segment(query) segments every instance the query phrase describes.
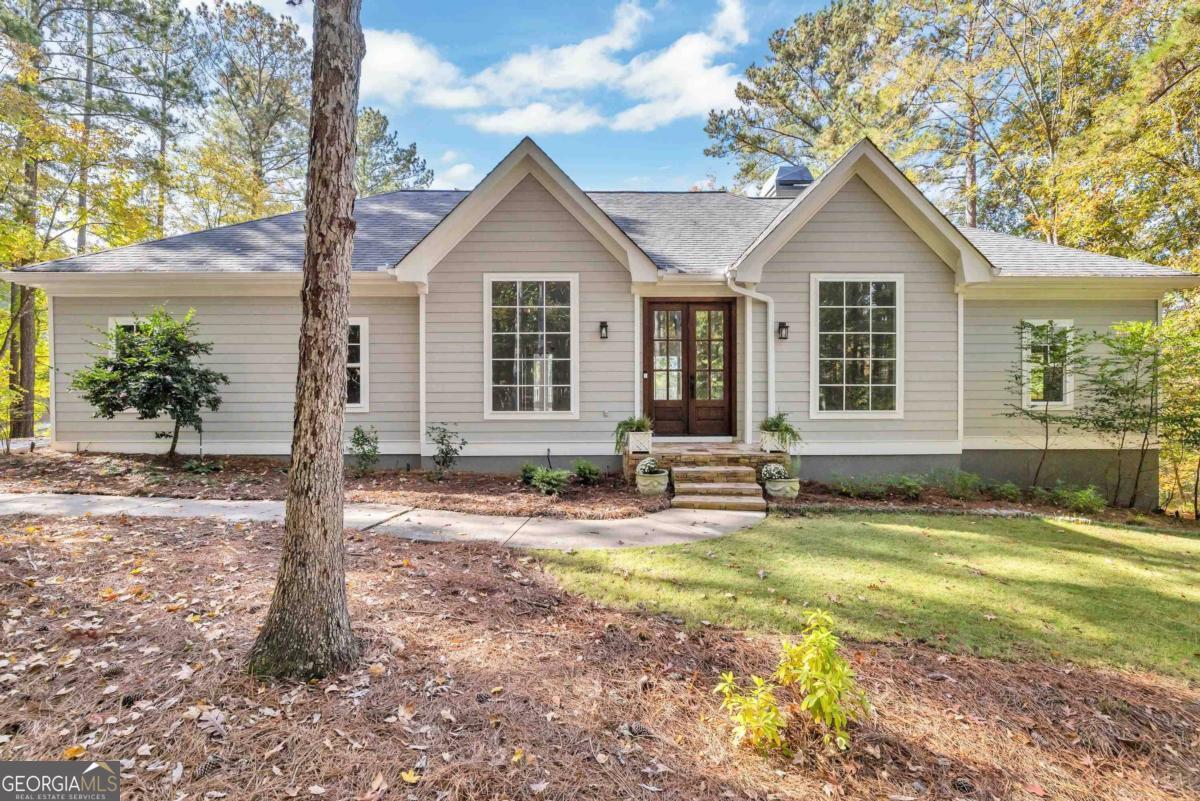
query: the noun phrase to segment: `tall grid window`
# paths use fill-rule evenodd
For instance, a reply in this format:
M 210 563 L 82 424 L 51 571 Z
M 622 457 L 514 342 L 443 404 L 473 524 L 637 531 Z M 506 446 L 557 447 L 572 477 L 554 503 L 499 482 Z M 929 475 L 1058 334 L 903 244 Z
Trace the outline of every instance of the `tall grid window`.
M 896 279 L 848 280 L 823 278 L 817 281 L 816 391 L 818 412 L 835 413 L 895 413 L 898 409 L 900 304 L 901 286 Z
M 1066 405 L 1070 403 L 1071 377 L 1067 364 L 1071 341 L 1071 321 L 1025 321 L 1026 330 L 1027 404 Z
M 546 279 L 516 280 L 492 279 L 489 284 L 490 320 L 490 411 L 505 413 L 570 413 L 573 409 L 573 302 L 571 281 Z
M 347 379 L 347 407 L 352 410 L 359 409 L 365 406 L 366 348 L 367 350 L 365 322 L 355 321 L 348 324 Z

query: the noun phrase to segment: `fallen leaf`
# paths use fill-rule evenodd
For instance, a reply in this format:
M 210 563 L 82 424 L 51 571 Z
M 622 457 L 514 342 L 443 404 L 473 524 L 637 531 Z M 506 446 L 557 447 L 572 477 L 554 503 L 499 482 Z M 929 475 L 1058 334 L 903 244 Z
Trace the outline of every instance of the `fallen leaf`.
M 314 784 L 308 787 L 308 792 L 313 795 L 323 795 L 326 793 L 326 789 L 322 786 Z
M 73 760 L 83 756 L 86 752 L 86 748 L 80 745 L 72 745 L 63 750 L 63 758 L 69 760 Z
M 408 784 L 415 784 L 419 782 L 420 777 L 415 770 L 409 769 L 400 774 L 403 781 Z

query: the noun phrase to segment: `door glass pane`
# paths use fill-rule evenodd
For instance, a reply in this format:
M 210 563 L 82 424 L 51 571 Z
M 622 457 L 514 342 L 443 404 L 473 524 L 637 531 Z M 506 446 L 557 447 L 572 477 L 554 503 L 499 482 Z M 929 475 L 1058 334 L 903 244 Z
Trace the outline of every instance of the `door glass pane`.
M 711 374 L 710 394 L 712 400 L 724 400 L 724 372 L 717 371 Z
M 652 376 L 652 387 L 654 400 L 675 401 L 682 399 L 683 361 L 682 322 L 682 310 L 657 309 L 653 311 Z
M 696 398 L 699 400 L 709 400 L 709 373 L 706 371 L 699 371 L 696 376 Z

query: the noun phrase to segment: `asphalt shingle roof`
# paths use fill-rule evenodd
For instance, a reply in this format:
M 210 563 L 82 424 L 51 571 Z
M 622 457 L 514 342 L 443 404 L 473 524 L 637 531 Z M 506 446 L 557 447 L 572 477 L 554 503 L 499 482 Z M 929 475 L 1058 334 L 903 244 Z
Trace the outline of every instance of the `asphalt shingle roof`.
M 1182 272 L 1168 267 L 1065 247 L 977 228 L 959 226 L 959 230 L 992 264 L 1002 276 L 1028 277 L 1178 277 Z
M 664 272 L 705 275 L 720 274 L 734 263 L 791 202 L 786 198 L 750 198 L 723 192 L 639 192 L 610 191 L 587 194 Z M 243 272 L 289 272 L 302 270 L 304 239 L 304 212 L 297 212 L 19 268 L 31 272 L 152 272 L 156 273 Z M 406 190 L 357 200 L 353 270 L 374 271 L 396 264 L 469 193 L 456 190 Z M 1067 248 L 974 228 L 959 229 L 1003 276 L 1062 277 L 1178 277 L 1181 273 L 1170 268 Z

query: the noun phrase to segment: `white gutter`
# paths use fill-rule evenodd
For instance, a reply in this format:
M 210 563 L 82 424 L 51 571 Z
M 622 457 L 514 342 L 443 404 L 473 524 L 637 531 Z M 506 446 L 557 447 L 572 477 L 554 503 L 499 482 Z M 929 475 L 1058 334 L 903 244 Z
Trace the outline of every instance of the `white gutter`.
M 774 301 L 770 296 L 736 284 L 734 274 L 727 274 L 726 284 L 731 291 L 748 299 L 746 306 L 746 324 L 747 338 L 745 356 L 745 400 L 746 410 L 744 426 L 745 430 L 744 437 L 747 444 L 752 443 L 754 431 L 753 410 L 753 308 L 752 301 L 762 301 L 766 306 L 767 321 L 766 330 L 767 360 L 767 416 L 773 416 L 775 412 L 775 386 Z

